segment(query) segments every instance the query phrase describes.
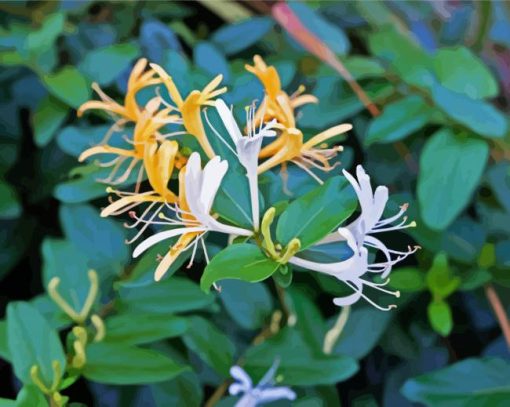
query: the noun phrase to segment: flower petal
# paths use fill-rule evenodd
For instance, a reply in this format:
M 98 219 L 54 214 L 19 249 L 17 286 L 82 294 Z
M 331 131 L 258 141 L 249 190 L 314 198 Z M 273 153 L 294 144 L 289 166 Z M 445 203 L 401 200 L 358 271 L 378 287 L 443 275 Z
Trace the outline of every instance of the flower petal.
M 154 245 L 164 240 L 186 233 L 202 232 L 205 231 L 205 227 L 182 227 L 166 231 L 157 233 L 141 242 L 135 249 L 133 252 L 133 257 L 135 258 Z

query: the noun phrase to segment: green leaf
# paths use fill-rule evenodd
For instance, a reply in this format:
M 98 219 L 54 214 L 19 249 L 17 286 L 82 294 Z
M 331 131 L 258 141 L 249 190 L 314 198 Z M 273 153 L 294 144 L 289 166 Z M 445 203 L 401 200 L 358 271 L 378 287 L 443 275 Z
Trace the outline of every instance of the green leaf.
M 112 170 L 109 168 L 101 168 L 94 164 L 88 164 L 88 165 L 77 167 L 71 172 L 75 173 L 69 180 L 61 183 L 56 186 L 53 192 L 54 197 L 62 202 L 71 204 L 84 203 L 103 196 L 107 195 L 105 184 L 97 181 L 100 179 L 105 179 Z
M 442 369 L 407 380 L 402 389 L 403 394 L 412 401 L 422 403 L 428 406 L 441 407 L 467 406 L 471 407 L 480 406 L 505 406 L 510 397 L 510 385 L 508 379 L 510 375 L 510 364 L 505 360 L 493 358 L 469 358 Z
M 364 358 L 378 343 L 392 319 L 392 314 L 389 312 L 381 312 L 374 308 L 363 307 L 353 309 L 341 334 L 336 344 L 333 348 L 333 354 L 338 355 L 346 355 L 358 359 Z M 331 320 L 331 324 L 335 323 Z
M 118 344 L 102 343 L 91 343 L 86 350 L 87 360 L 83 372 L 84 376 L 89 380 L 101 383 L 118 385 L 155 383 L 171 379 L 190 368 L 178 364 L 168 357 L 160 353 L 153 350 Z
M 488 145 L 482 140 L 473 137 L 465 133 L 455 134 L 449 129 L 441 129 L 430 138 L 423 149 L 420 160 L 420 171 L 418 177 L 417 193 L 420 206 L 421 216 L 424 221 L 430 228 L 439 230 L 444 229 L 454 220 L 467 205 L 479 181 L 487 162 L 489 151 Z
M 78 157 L 83 151 L 92 146 L 100 143 L 109 129 L 111 125 L 103 125 L 101 126 L 89 126 L 85 127 L 69 126 L 64 127 L 59 133 L 57 137 L 57 142 L 60 148 L 66 153 L 73 156 Z
M 318 351 L 322 351 L 324 336 L 326 332 L 326 324 L 319 308 L 313 298 L 307 295 L 303 291 L 292 288 L 285 292 L 289 293 L 291 301 L 289 302 L 296 316 L 297 321 L 295 326 L 300 332 L 304 340 L 314 349 Z
M 56 73 L 45 75 L 43 80 L 49 92 L 59 100 L 74 108 L 77 108 L 91 97 L 90 85 L 87 79 L 75 68 L 71 66 L 66 66 Z
M 150 386 L 153 398 L 157 407 L 166 407 L 170 406 L 175 407 L 200 407 L 202 404 L 202 399 L 203 397 L 201 384 L 198 379 L 197 375 L 191 372 L 185 372 L 169 382 L 156 383 Z
M 78 66 L 78 70 L 84 75 L 102 86 L 106 86 L 110 84 L 124 71 L 128 68 L 133 60 L 141 53 L 138 45 L 131 43 L 125 44 L 117 44 L 95 49 L 87 53 Z
M 461 281 L 459 277 L 453 276 L 449 267 L 448 259 L 445 253 L 441 252 L 434 257 L 432 266 L 427 273 L 426 280 L 427 284 L 435 299 L 440 300 L 447 298 L 450 295 L 459 287 Z
M 234 244 L 229 246 L 216 255 L 207 266 L 203 273 L 200 283 L 202 290 L 208 292 L 212 284 L 218 280 L 227 279 L 236 279 L 251 282 L 259 282 L 271 276 L 279 266 L 280 264 L 269 258 L 256 245 L 245 243 L 240 244 Z
M 246 361 L 245 368 L 252 378 L 261 377 L 268 369 L 276 359 L 280 360 L 277 376 L 281 375 L 282 383 L 286 385 L 307 386 L 333 384 L 345 380 L 355 374 L 358 369 L 356 361 L 349 356 L 341 356 L 337 355 L 327 356 L 320 352 L 316 352 L 305 342 L 296 329 L 286 327 L 276 335 L 256 346 L 249 348 L 246 354 Z
M 193 53 L 195 65 L 214 77 L 219 74 L 222 74 L 225 82 L 229 83 L 231 74 L 229 65 L 224 55 L 216 46 L 211 43 L 203 41 L 194 46 Z
M 302 250 L 317 242 L 331 232 L 350 216 L 356 207 L 356 201 L 354 192 L 345 178 L 341 177 L 334 177 L 321 186 L 298 198 L 290 204 L 279 218 L 276 230 L 276 236 L 279 243 L 286 246 L 293 238 L 299 238 Z
M 154 342 L 163 339 L 182 335 L 187 329 L 188 325 L 186 319 L 184 318 L 163 314 L 141 313 L 130 313 L 128 312 L 106 318 L 106 333 L 105 342 L 116 344 L 136 345 Z
M 94 268 L 102 268 L 106 267 L 110 270 L 115 271 L 119 267 L 127 262 L 129 258 L 128 246 L 125 243 L 126 236 L 124 228 L 114 220 L 109 218 L 104 218 L 100 216 L 97 209 L 88 205 L 62 205 L 60 208 L 60 220 L 65 234 L 91 261 L 90 265 Z
M 171 277 L 157 283 L 153 282 L 145 286 L 127 287 L 121 287 L 119 291 L 120 300 L 120 304 L 122 308 L 140 312 L 164 314 L 197 310 L 209 307 L 215 300 L 215 296 L 204 294 L 196 284 L 187 279 L 175 277 Z
M 231 318 L 240 326 L 245 329 L 254 330 L 261 327 L 271 313 L 273 308 L 272 299 L 271 295 L 265 284 L 261 283 L 249 283 L 239 280 L 225 280 L 221 282 L 222 291 L 219 297 Z
M 489 69 L 470 49 L 462 46 L 454 48 L 442 48 L 434 55 L 433 60 L 434 72 L 443 86 L 453 91 L 464 94 L 473 99 L 479 99 L 493 97 L 497 96 L 499 92 L 498 83 Z
M 224 377 L 228 377 L 230 368 L 234 362 L 233 358 L 235 350 L 235 346 L 225 334 L 204 318 L 198 317 L 192 317 L 189 321 L 189 328 L 183 338 L 184 342 L 188 348 L 200 356 L 200 358 Z
M 508 131 L 508 121 L 504 114 L 486 101 L 472 99 L 463 94 L 452 91 L 436 83 L 432 88 L 432 97 L 437 105 L 449 116 L 456 121 L 467 127 L 476 133 L 484 137 L 493 138 L 503 138 Z
M 42 100 L 34 113 L 33 120 L 33 127 L 35 142 L 39 147 L 45 146 L 50 142 L 57 131 L 64 122 L 68 113 L 68 107 L 57 99 L 51 96 L 49 96 Z
M 58 277 L 60 281 L 58 291 L 63 298 L 77 311 L 81 310 L 88 294 L 90 286 L 90 281 L 88 277 L 88 258 L 84 256 L 83 252 L 70 242 L 63 240 L 46 238 L 43 242 L 42 246 L 43 268 L 43 284 L 46 288 L 53 277 Z
M 0 220 L 6 220 L 18 218 L 22 212 L 22 207 L 17 193 L 15 189 L 10 185 L 4 181 L 0 178 Z
M 400 290 L 406 292 L 418 292 L 424 290 L 426 287 L 425 277 L 425 273 L 416 268 L 412 267 L 402 267 L 395 270 L 391 273 L 391 278 L 389 284 L 389 286 L 397 290 Z
M 433 301 L 428 305 L 427 312 L 430 323 L 432 327 L 436 332 L 445 337 L 449 335 L 453 327 L 452 313 L 450 307 L 447 302 L 441 300 L 439 301 Z
M 16 400 L 16 407 L 47 407 L 48 403 L 44 395 L 36 386 L 32 385 L 25 385 L 18 394 Z M 1 407 L 1 402 L 0 406 Z
M 431 86 L 436 81 L 431 71 L 431 58 L 426 53 L 410 35 L 405 35 L 393 26 L 387 26 L 377 30 L 369 38 L 369 47 L 373 54 L 390 63 L 393 69 L 404 81 L 416 86 L 423 87 Z
M 462 282 L 459 288 L 460 290 L 465 291 L 475 290 L 476 289 L 491 281 L 492 279 L 492 274 L 487 270 L 482 268 L 478 268 L 474 268 L 466 271 L 461 274 Z
M 288 5 L 305 27 L 323 42 L 335 53 L 342 55 L 348 54 L 350 47 L 349 39 L 340 27 L 331 23 L 318 12 L 303 3 L 297 2 L 290 2 Z
M 55 13 L 46 17 L 38 30 L 33 30 L 27 35 L 25 43 L 26 51 L 31 54 L 40 54 L 47 51 L 53 47 L 55 41 L 64 30 L 65 18 L 65 13 Z
M 385 71 L 384 67 L 380 64 L 377 60 L 363 56 L 354 55 L 345 59 L 344 64 L 346 68 L 357 80 L 362 79 L 376 77 L 380 77 L 384 75 Z
M 0 398 L 0 407 L 16 407 L 16 401 L 14 400 L 2 398 Z
M 7 326 L 7 322 L 4 320 L 0 320 L 0 357 L 4 359 L 9 361 L 10 359 L 8 344 Z
M 34 365 L 38 365 L 40 378 L 47 387 L 50 387 L 54 379 L 54 375 L 52 364 L 55 360 L 60 363 L 61 373 L 65 372 L 66 362 L 66 358 L 59 338 L 56 331 L 52 329 L 36 308 L 29 304 L 24 302 L 11 302 L 7 308 L 7 326 L 9 351 L 16 376 L 25 384 L 31 384 L 32 382 L 30 371 Z
M 386 105 L 382 114 L 374 119 L 368 128 L 366 137 L 364 141 L 367 146 L 375 142 L 385 143 L 389 143 L 401 140 L 424 127 L 429 120 L 432 114 L 432 110 L 420 96 L 416 95 L 412 95 Z
M 225 25 L 212 34 L 211 39 L 218 47 L 224 51 L 226 55 L 230 55 L 235 54 L 249 47 L 259 41 L 273 27 L 274 23 L 272 19 L 268 17 L 254 17 L 254 18 L 236 23 Z

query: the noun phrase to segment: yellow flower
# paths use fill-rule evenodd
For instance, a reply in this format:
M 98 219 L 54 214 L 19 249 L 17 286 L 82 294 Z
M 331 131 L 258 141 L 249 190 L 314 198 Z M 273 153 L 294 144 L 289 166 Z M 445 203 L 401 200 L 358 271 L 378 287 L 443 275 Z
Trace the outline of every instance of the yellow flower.
M 179 122 L 179 116 L 170 114 L 172 109 L 166 107 L 158 112 L 161 105 L 161 100 L 158 96 L 152 99 L 142 108 L 137 104 L 136 95 L 143 88 L 160 83 L 162 81 L 155 77 L 155 73 L 152 69 L 144 73 L 148 60 L 142 59 L 137 62 L 128 80 L 128 88 L 124 103 L 121 105 L 104 94 L 98 86 L 94 85 L 95 89 L 101 97 L 102 101 L 89 101 L 82 105 L 78 111 L 79 117 L 85 111 L 91 109 L 101 109 L 119 117 L 107 133 L 101 143 L 84 151 L 79 158 L 80 162 L 98 154 L 112 154 L 117 156 L 114 160 L 100 165 L 104 167 L 113 167 L 108 177 L 101 181 L 109 183 L 119 184 L 127 180 L 135 166 L 144 158 L 145 144 L 152 138 L 165 138 L 158 131 L 168 123 L 175 123 Z M 127 122 L 135 122 L 132 139 L 125 138 L 132 148 L 120 148 L 111 146 L 107 143 L 112 134 L 117 131 Z M 123 167 L 126 160 L 130 161 L 122 174 L 115 178 L 119 169 Z M 143 166 L 139 172 L 136 190 L 139 186 L 143 175 Z
M 308 167 L 314 167 L 326 171 L 331 171 L 334 167 L 329 162 L 343 148 L 339 146 L 330 148 L 324 148 L 324 144 L 330 139 L 352 129 L 351 124 L 342 124 L 331 128 L 314 136 L 305 142 L 302 132 L 296 127 L 295 108 L 310 103 L 316 103 L 317 99 L 313 95 L 302 94 L 305 87 L 301 87 L 296 93 L 290 96 L 281 89 L 281 82 L 276 69 L 272 66 L 267 66 L 261 57 L 257 55 L 254 59 L 254 66 L 246 65 L 246 69 L 257 76 L 263 85 L 266 93 L 264 101 L 255 115 L 255 123 L 262 121 L 266 123 L 275 118 L 278 122 L 277 128 L 281 130 L 280 135 L 271 143 L 263 148 L 260 153 L 259 158 L 268 158 L 258 168 L 259 174 L 279 165 L 285 165 L 289 160 L 302 168 L 315 178 L 315 174 L 310 171 Z
M 226 92 L 227 87 L 218 88 L 223 78 L 221 74 L 217 76 L 201 91 L 193 90 L 184 100 L 172 79 L 163 68 L 156 64 L 151 64 L 151 68 L 157 73 L 167 89 L 171 99 L 176 107 L 170 106 L 175 110 L 180 112 L 183 125 L 187 132 L 197 138 L 198 141 L 207 156 L 211 159 L 216 155 L 207 138 L 201 115 L 201 110 L 203 106 L 214 106 L 214 98 Z
M 79 108 L 77 113 L 80 117 L 86 110 L 95 109 L 104 110 L 119 116 L 124 122 L 129 121 L 136 122 L 142 110 L 138 105 L 136 99 L 137 93 L 143 88 L 161 83 L 161 80 L 155 77 L 155 73 L 152 69 L 144 73 L 148 61 L 142 57 L 135 65 L 129 77 L 127 87 L 127 92 L 124 101 L 124 105 L 122 105 L 112 99 L 102 91 L 100 87 L 95 82 L 93 85 L 94 90 L 97 92 L 101 99 L 100 101 L 94 100 L 86 102 Z

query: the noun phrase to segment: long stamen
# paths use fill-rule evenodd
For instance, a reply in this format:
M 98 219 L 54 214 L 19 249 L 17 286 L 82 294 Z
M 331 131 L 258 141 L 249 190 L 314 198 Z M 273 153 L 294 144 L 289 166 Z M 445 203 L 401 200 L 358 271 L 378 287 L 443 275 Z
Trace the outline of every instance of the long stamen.
M 132 239 L 126 241 L 127 244 L 130 244 L 137 240 L 144 232 L 152 222 L 152 221 L 157 215 L 161 209 L 162 209 L 163 205 L 159 205 L 161 206 L 157 209 L 156 210 L 144 225 Z
M 293 163 L 302 169 L 308 174 L 321 185 L 325 184 L 324 183 L 321 179 L 308 168 L 297 160 L 291 160 Z
M 400 211 L 392 217 L 378 221 L 375 226 L 376 228 L 393 222 L 401 217 L 407 210 L 410 204 L 406 203 L 400 207 Z
M 370 233 L 375 233 L 386 232 L 395 230 L 399 230 L 409 228 L 416 227 L 416 225 L 417 225 L 415 221 L 410 222 L 409 224 L 405 225 L 405 222 L 407 222 L 407 218 L 405 218 L 402 222 L 397 225 L 391 227 L 375 229 L 376 228 L 372 229 Z
M 362 298 L 376 308 L 382 311 L 390 311 L 390 310 L 398 307 L 394 304 L 388 305 L 387 307 L 383 307 L 376 303 L 367 296 L 360 290 L 358 290 L 356 286 L 350 282 L 349 281 L 345 281 L 345 283 L 355 291 L 359 293 Z
M 220 139 L 231 152 L 237 157 L 237 153 L 219 133 L 212 125 L 208 117 L 207 113 L 207 109 L 204 109 L 203 111 L 207 123 L 216 136 Z

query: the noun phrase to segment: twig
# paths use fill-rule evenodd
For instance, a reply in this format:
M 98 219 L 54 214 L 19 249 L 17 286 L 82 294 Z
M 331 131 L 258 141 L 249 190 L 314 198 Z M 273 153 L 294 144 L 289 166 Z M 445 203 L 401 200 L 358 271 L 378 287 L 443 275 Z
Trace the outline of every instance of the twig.
M 381 113 L 379 109 L 366 93 L 331 49 L 304 26 L 299 19 L 285 2 L 281 2 L 273 6 L 272 10 L 272 14 L 276 21 L 308 51 L 329 65 L 339 73 L 373 117 L 377 117 Z M 410 170 L 416 173 L 419 167 L 403 142 L 398 142 L 394 144 L 396 150 L 404 159 Z
M 324 339 L 323 350 L 324 354 L 331 354 L 331 353 L 341 334 L 348 320 L 350 313 L 351 306 L 343 306 L 337 320 L 334 325 L 326 334 Z
M 490 304 L 498 321 L 508 347 L 510 350 L 510 322 L 506 314 L 506 312 L 497 293 L 495 289 L 490 283 L 485 286 L 485 293 Z

